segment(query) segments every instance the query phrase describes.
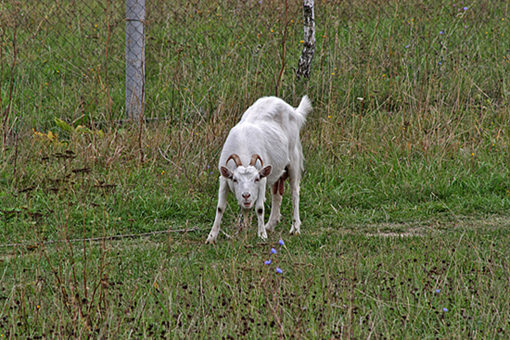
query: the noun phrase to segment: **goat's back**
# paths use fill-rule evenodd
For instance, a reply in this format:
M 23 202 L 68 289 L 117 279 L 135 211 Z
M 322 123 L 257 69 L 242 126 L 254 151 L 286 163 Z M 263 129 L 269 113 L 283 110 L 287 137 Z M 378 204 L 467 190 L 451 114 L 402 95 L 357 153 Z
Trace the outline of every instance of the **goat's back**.
M 243 115 L 241 121 L 257 125 L 272 124 L 278 124 L 282 129 L 288 133 L 298 133 L 304 124 L 305 122 L 307 113 L 311 110 L 311 105 L 307 96 L 304 96 L 298 108 L 295 109 L 280 98 L 274 97 L 263 97 L 257 100 Z

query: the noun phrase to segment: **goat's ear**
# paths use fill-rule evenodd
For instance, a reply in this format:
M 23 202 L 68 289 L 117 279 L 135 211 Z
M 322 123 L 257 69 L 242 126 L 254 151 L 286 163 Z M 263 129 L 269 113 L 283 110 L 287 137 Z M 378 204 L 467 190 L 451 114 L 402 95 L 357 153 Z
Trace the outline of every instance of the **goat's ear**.
M 221 171 L 221 175 L 224 177 L 229 178 L 227 179 L 232 179 L 233 175 L 233 172 L 228 169 L 227 167 L 223 166 L 222 165 L 220 169 Z
M 272 170 L 272 166 L 270 164 L 259 171 L 260 178 L 263 178 L 269 176 Z

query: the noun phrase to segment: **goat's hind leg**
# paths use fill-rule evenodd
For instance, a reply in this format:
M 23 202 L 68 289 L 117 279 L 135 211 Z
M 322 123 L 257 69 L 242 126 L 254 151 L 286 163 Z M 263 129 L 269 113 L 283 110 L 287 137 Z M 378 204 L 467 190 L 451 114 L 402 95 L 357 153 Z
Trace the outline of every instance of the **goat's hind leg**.
M 300 229 L 301 223 L 299 211 L 300 189 L 300 169 L 289 168 L 289 179 L 292 199 L 293 207 L 293 213 L 292 226 L 289 234 L 300 234 Z
M 271 214 L 267 225 L 266 226 L 266 230 L 270 231 L 274 231 L 274 227 L 279 223 L 281 216 L 281 205 L 284 192 L 285 185 L 285 181 L 288 177 L 288 169 L 286 166 L 285 171 L 277 181 L 277 182 L 273 184 L 272 189 L 272 205 Z
M 279 186 L 283 186 L 284 181 L 281 177 L 277 182 L 273 184 L 272 189 L 272 202 L 271 213 L 268 222 L 265 227 L 266 231 L 273 232 L 275 227 L 279 221 L 281 216 L 280 212 L 282 200 L 282 194 Z

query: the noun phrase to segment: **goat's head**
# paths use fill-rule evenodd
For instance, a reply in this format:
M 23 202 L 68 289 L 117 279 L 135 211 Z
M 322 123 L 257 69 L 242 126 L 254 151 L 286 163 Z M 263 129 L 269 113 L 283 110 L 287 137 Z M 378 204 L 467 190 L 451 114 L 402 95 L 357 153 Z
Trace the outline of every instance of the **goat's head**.
M 232 187 L 240 206 L 245 209 L 249 209 L 253 207 L 258 198 L 261 182 L 262 179 L 266 177 L 271 173 L 272 167 L 271 165 L 264 167 L 262 160 L 258 154 L 253 154 L 250 161 L 249 165 L 245 168 L 237 154 L 232 154 L 227 160 L 225 165 L 232 159 L 235 163 L 237 168 L 233 171 L 226 167 L 227 166 L 221 166 L 221 175 L 231 180 L 233 184 Z M 259 170 L 255 167 L 257 160 L 261 162 L 261 170 Z

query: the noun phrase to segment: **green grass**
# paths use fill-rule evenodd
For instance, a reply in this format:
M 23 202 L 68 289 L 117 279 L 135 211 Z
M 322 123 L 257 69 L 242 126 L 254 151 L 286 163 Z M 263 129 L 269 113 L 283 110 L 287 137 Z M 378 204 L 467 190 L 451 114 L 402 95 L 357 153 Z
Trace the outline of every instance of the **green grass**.
M 146 113 L 151 123 L 114 123 L 124 117 L 123 3 L 112 1 L 106 3 L 30 2 L 0 4 L 0 19 L 6 23 L 0 34 L 2 154 L 0 165 L 0 338 L 243 338 L 506 339 L 510 331 L 509 270 L 510 216 L 508 88 L 509 56 L 503 41 L 508 38 L 508 7 L 502 3 L 400 3 L 332 2 L 316 4 L 317 46 L 311 79 L 296 81 L 294 73 L 301 50 L 301 3 L 289 2 L 286 31 L 283 2 L 152 2 L 147 9 Z M 302 132 L 306 169 L 301 185 L 302 235 L 289 237 L 291 199 L 284 195 L 282 221 L 268 241 L 257 240 L 255 228 L 238 230 L 239 209 L 231 196 L 222 226 L 217 245 L 203 244 L 214 220 L 218 185 L 217 161 L 225 135 L 257 97 L 276 94 L 295 106 L 308 93 L 315 107 Z M 286 50 L 283 77 L 277 85 L 284 46 Z
M 223 241 L 214 247 L 203 245 L 203 234 L 195 233 L 158 238 L 106 242 L 102 244 L 84 244 L 88 260 L 84 259 L 81 245 L 75 245 L 76 252 L 70 256 L 68 245 L 46 246 L 27 252 L 18 249 L 15 256 L 3 259 L 6 264 L 5 275 L 16 288 L 3 290 L 8 310 L 2 323 L 3 331 L 13 337 L 51 334 L 63 337 L 83 334 L 97 338 L 102 334 L 108 337 L 158 338 L 285 337 L 323 338 L 338 337 L 412 338 L 438 337 L 443 338 L 506 338 L 508 334 L 508 254 L 505 249 L 508 241 L 508 220 L 482 227 L 476 222 L 406 237 L 381 237 L 379 233 L 349 232 L 338 228 L 327 230 L 310 228 L 305 237 L 284 238 L 287 245 L 280 249 L 274 236 L 266 243 L 257 242 L 251 230 L 234 241 Z M 269 266 L 262 264 L 269 257 L 271 244 L 279 249 Z M 275 273 L 276 266 L 282 267 L 283 274 Z

